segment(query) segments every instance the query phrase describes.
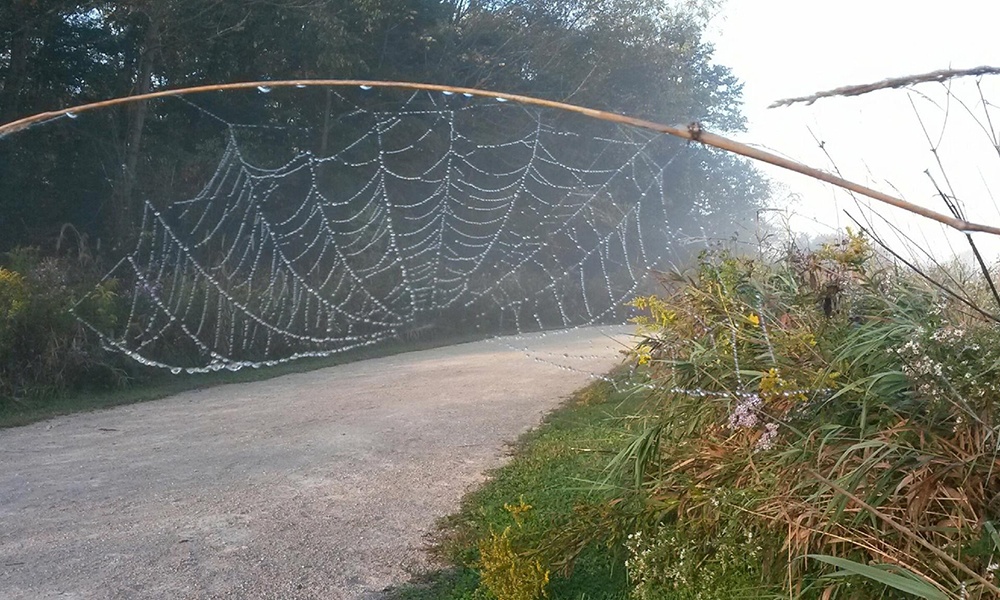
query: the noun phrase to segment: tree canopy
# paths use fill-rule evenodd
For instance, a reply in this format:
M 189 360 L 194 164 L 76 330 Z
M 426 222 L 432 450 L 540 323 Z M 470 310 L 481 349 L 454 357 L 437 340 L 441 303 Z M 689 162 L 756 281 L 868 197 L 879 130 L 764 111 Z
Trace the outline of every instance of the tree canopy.
M 726 67 L 713 62 L 711 45 L 704 40 L 705 18 L 716 3 L 651 0 L 251 0 L 127 0 L 108 2 L 13 0 L 0 5 L 0 122 L 85 102 L 182 86 L 249 80 L 304 78 L 366 78 L 434 82 L 528 94 L 673 123 L 702 122 L 711 128 L 730 131 L 742 129 L 741 84 Z M 82 136 L 23 136 L 0 144 L 0 237 L 6 247 L 49 239 L 68 221 L 96 236 L 118 236 L 136 219 L 132 205 L 138 171 L 156 172 L 143 148 L 188 138 L 185 132 L 151 124 L 150 105 L 142 103 L 106 117 L 101 144 Z M 715 214 L 724 221 L 759 207 L 768 189 L 756 171 L 745 162 L 708 153 L 678 162 L 676 214 L 683 221 Z M 187 149 L 189 161 L 197 161 L 198 149 Z M 322 97 L 316 96 L 316 112 L 322 111 Z M 163 173 L 151 177 L 162 183 Z

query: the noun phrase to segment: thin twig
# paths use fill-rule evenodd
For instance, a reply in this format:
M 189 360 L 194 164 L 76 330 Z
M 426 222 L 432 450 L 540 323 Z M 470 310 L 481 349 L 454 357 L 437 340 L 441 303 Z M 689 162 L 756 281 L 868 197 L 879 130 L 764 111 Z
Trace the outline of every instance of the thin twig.
M 822 98 L 858 96 L 881 90 L 899 88 L 927 82 L 942 82 L 961 77 L 973 76 L 994 75 L 1000 74 L 1000 67 L 982 66 L 970 69 L 945 69 L 922 74 L 885 79 L 874 83 L 846 86 L 816 93 L 808 96 L 798 97 L 779 100 L 771 104 L 769 108 L 785 107 L 800 103 L 810 105 Z
M 984 125 L 980 123 L 988 132 L 988 136 L 995 150 L 1000 154 L 1000 140 L 997 139 L 997 133 L 994 129 L 989 110 L 989 104 L 985 98 L 982 90 L 981 83 L 977 81 L 976 85 L 983 108 L 983 110 L 986 120 L 986 124 Z M 968 109 L 971 115 L 971 110 Z
M 993 297 L 999 309 L 1000 307 L 1000 295 L 983 257 L 980 252 L 971 235 L 966 234 L 966 237 L 972 251 L 975 259 L 979 266 L 982 274 L 990 289 Z M 961 216 L 961 211 L 956 198 L 949 198 L 939 186 L 928 169 L 925 173 L 931 181 L 938 194 L 944 201 L 948 207 L 956 217 Z
M 933 211 L 920 206 L 760 149 L 705 131 L 698 122 L 684 126 L 672 126 L 601 110 L 527 96 L 470 88 L 409 82 L 358 80 L 307 80 L 262 81 L 207 85 L 160 91 L 141 95 L 122 97 L 34 115 L 0 126 L 0 138 L 33 125 L 65 116 L 147 100 L 195 94 L 204 92 L 262 88 L 319 87 L 348 87 L 385 88 L 456 93 L 515 102 L 525 105 L 566 111 L 609 122 L 631 126 L 696 142 L 805 175 L 899 208 L 964 232 L 981 232 L 1000 236 L 1000 227 L 970 222 Z
M 891 248 L 882 240 L 862 224 L 849 213 L 845 213 L 858 227 L 862 233 L 868 236 L 886 251 L 908 268 L 937 288 L 949 296 L 965 305 L 983 317 L 996 323 L 1000 323 L 1000 317 L 992 314 L 979 307 L 973 302 L 961 296 L 923 272 L 919 267 L 904 258 L 898 253 Z
M 925 170 L 925 173 L 953 216 L 961 219 L 965 218 L 964 212 L 940 156 L 938 150 L 944 135 L 945 128 L 943 125 L 937 144 L 933 143 L 928 130 L 911 96 L 910 103 L 915 115 L 940 171 L 951 195 L 945 193 L 934 178 L 929 169 Z M 1000 309 L 1000 295 L 987 266 L 974 240 L 971 235 L 966 234 L 967 241 L 997 304 Z M 950 107 L 952 94 L 949 88 L 947 94 L 948 102 L 946 106 Z M 945 109 L 945 123 L 947 123 L 948 109 Z
M 917 261 L 913 248 L 915 248 L 925 257 L 930 261 L 932 266 L 936 267 L 940 273 L 949 279 L 956 289 L 961 291 L 961 296 L 965 298 L 968 302 L 973 302 L 968 292 L 965 288 L 965 284 L 957 280 L 952 274 L 951 270 L 944 267 L 930 251 L 925 247 L 930 244 L 922 245 L 918 243 L 897 225 L 876 211 L 870 211 L 876 216 L 887 226 L 892 229 L 897 238 L 907 243 L 910 250 L 910 255 Z M 866 215 L 865 219 L 873 230 L 874 226 L 871 221 Z M 959 296 L 958 292 L 952 291 L 952 295 Z M 944 287 L 943 283 L 937 283 L 937 286 Z

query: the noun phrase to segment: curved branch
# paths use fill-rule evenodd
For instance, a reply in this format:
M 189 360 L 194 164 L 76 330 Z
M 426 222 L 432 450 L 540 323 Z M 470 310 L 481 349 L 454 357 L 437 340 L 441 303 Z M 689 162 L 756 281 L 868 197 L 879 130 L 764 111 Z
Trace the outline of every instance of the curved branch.
M 966 69 L 944 69 L 922 74 L 885 79 L 874 83 L 846 86 L 826 91 L 818 92 L 812 95 L 778 100 L 771 104 L 768 108 L 786 107 L 799 103 L 810 105 L 822 98 L 837 97 L 857 96 L 880 90 L 904 87 L 921 83 L 934 82 L 942 82 L 956 78 L 971 76 L 996 75 L 1000 74 L 1000 67 L 981 66 L 976 68 Z
M 146 94 L 122 97 L 34 115 L 0 126 L 0 138 L 34 125 L 68 115 L 153 99 L 196 94 L 205 92 L 262 88 L 319 87 L 355 87 L 399 89 L 443 92 L 510 101 L 525 105 L 567 111 L 600 120 L 635 127 L 684 139 L 733 153 L 805 175 L 899 208 L 964 232 L 982 232 L 1000 236 L 1000 227 L 974 223 L 936 212 L 831 174 L 704 130 L 698 122 L 683 126 L 672 126 L 610 112 L 588 108 L 563 102 L 547 100 L 528 96 L 470 88 L 410 82 L 360 80 L 304 80 L 260 81 L 207 85 L 159 91 Z

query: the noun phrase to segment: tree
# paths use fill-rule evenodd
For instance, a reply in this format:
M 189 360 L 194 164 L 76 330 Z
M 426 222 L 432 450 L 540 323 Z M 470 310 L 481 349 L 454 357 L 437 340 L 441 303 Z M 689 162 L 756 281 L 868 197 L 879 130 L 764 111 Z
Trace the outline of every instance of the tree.
M 525 93 L 673 124 L 699 122 L 711 129 L 736 132 L 745 128 L 741 99 L 742 85 L 727 67 L 713 63 L 712 46 L 703 40 L 705 23 L 718 7 L 718 2 L 665 3 L 659 0 L 570 0 L 562 3 L 539 0 L 458 0 L 451 3 L 454 21 L 443 40 L 435 78 L 480 87 Z M 770 193 L 765 179 L 748 161 L 722 153 L 694 149 L 679 154 L 662 177 L 671 199 L 666 216 L 672 225 L 693 236 L 705 230 L 728 235 L 760 207 Z M 600 126 L 574 123 L 575 132 L 600 131 Z M 660 145 L 661 152 L 674 153 L 678 145 Z M 579 152 L 590 152 L 594 148 L 578 147 Z
M 190 0 L 54 1 L 13 0 L 0 6 L 0 121 L 81 102 L 188 85 L 271 78 L 379 78 L 433 81 L 531 94 L 673 123 L 701 121 L 713 129 L 737 130 L 743 127 L 739 83 L 726 68 L 712 63 L 712 48 L 702 40 L 705 20 L 717 4 L 710 0 L 667 4 L 660 0 L 246 0 Z M 23 243 L 26 230 L 44 237 L 65 220 L 73 220 L 90 232 L 124 240 L 133 225 L 138 184 L 155 181 L 141 193 L 157 192 L 184 164 L 213 163 L 217 149 L 193 145 L 200 124 L 169 116 L 163 103 L 134 103 L 122 112 L 109 111 L 75 124 L 77 132 L 56 140 L 19 136 L 31 151 L 4 155 L 5 190 L 0 191 L 0 207 L 6 215 L 0 229 L 8 243 Z M 767 191 L 759 175 L 744 163 L 712 154 L 707 160 L 682 161 L 686 168 L 670 175 L 679 195 L 675 210 L 691 219 L 705 216 L 693 207 L 709 201 L 751 208 L 759 204 Z M 329 114 L 329 94 L 302 95 L 293 103 L 270 101 L 267 115 L 254 113 L 260 106 L 233 93 L 223 109 L 252 121 L 261 119 L 317 125 L 316 115 Z M 79 180 L 56 192 L 52 186 L 71 171 Z M 598 131 L 599 127 L 573 122 L 579 132 Z M 326 150 L 328 122 L 316 149 Z

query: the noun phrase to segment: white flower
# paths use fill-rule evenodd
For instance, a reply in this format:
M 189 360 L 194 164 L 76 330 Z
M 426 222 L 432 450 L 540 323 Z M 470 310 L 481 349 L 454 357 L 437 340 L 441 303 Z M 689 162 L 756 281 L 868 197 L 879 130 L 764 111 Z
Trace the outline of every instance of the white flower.
M 765 424 L 765 431 L 757 441 L 755 448 L 756 451 L 766 451 L 773 448 L 775 438 L 777 437 L 778 429 L 778 424 L 773 422 Z
M 738 401 L 729 417 L 729 427 L 734 430 L 744 428 L 755 428 L 758 423 L 758 417 L 757 413 L 762 405 L 763 401 L 758 394 L 752 394 L 744 397 Z

